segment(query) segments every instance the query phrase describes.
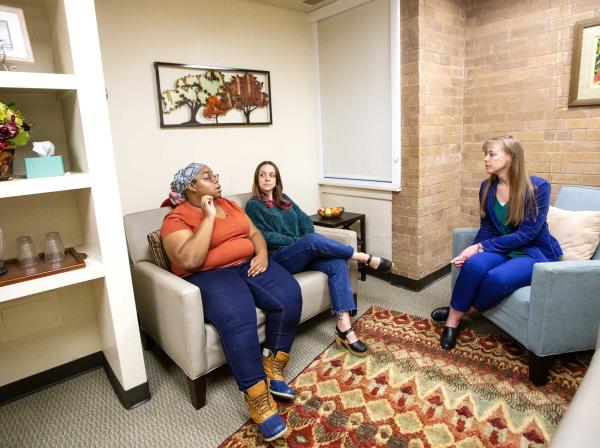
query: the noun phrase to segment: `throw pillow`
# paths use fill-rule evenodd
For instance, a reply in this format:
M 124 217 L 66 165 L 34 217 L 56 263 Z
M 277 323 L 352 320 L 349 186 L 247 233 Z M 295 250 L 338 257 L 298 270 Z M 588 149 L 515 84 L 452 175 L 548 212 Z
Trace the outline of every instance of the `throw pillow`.
M 563 256 L 560 260 L 589 260 L 595 252 L 600 242 L 600 212 L 588 211 L 568 211 L 550 206 L 547 218 L 550 233 L 558 240 L 563 251 Z
M 170 266 L 168 258 L 165 252 L 162 244 L 162 240 L 160 236 L 160 230 L 158 230 L 148 234 L 147 237 L 152 255 L 154 263 L 158 266 L 166 270 L 170 271 Z

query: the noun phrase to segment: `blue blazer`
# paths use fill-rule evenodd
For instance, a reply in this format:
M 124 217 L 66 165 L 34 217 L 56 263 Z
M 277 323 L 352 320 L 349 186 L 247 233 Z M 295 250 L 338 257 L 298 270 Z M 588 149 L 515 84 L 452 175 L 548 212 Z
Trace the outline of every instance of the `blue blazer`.
M 486 218 L 481 218 L 480 227 L 473 244 L 481 243 L 486 252 L 503 253 L 508 253 L 514 250 L 520 250 L 538 262 L 556 262 L 563 253 L 557 240 L 550 234 L 547 223 L 547 215 L 550 203 L 551 187 L 550 183 L 541 177 L 531 176 L 531 180 L 534 190 L 538 212 L 537 217 L 526 217 L 519 226 L 511 228 L 511 233 L 503 234 L 502 225 L 498 220 L 493 210 L 493 206 L 497 190 L 498 180 L 494 181 L 489 190 L 486 198 L 482 198 L 483 190 L 488 180 L 483 181 L 480 187 L 479 196 L 480 201 L 486 200 Z

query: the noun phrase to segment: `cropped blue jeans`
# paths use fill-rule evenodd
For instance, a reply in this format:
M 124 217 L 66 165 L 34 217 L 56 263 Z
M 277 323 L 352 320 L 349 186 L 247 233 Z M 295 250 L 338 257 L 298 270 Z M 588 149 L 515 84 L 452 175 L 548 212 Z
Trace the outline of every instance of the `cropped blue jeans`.
M 354 248 L 345 245 L 316 233 L 310 233 L 288 246 L 281 247 L 270 253 L 271 257 L 292 274 L 308 270 L 314 270 L 322 272 L 327 275 L 332 309 L 336 313 L 356 310 L 356 304 L 353 296 L 347 260 L 351 258 L 354 252 Z
M 453 290 L 450 305 L 457 311 L 466 312 L 472 307 L 479 311 L 483 311 L 492 308 L 517 289 L 531 284 L 533 267 L 536 262 L 533 258 L 523 255 L 512 258 L 505 254 L 482 252 L 474 255 L 465 262 L 461 269 Z
M 249 261 L 235 266 L 199 272 L 184 278 L 200 288 L 205 319 L 216 327 L 228 362 L 240 390 L 245 391 L 266 377 L 263 366 L 257 327 L 256 307 L 266 313 L 265 332 L 266 336 L 265 347 L 275 353 L 279 351 L 289 353 L 299 324 L 302 304 L 300 287 L 290 273 L 271 258 L 266 271 L 254 277 L 248 276 Z

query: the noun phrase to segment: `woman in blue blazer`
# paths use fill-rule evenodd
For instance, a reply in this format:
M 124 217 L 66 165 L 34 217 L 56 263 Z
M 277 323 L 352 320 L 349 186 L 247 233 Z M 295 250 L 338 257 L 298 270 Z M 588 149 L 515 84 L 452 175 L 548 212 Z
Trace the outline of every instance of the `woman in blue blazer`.
M 544 178 L 527 175 L 522 146 L 517 140 L 510 136 L 491 138 L 483 144 L 485 169 L 489 177 L 482 182 L 479 193 L 480 207 L 480 227 L 473 243 L 451 261 L 460 272 L 453 290 L 450 306 L 435 309 L 431 314 L 432 319 L 446 322 L 440 341 L 442 348 L 449 350 L 455 346 L 462 317 L 466 314 L 474 313 L 492 308 L 517 289 L 531 284 L 533 265 L 538 262 L 557 261 L 562 254 L 559 243 L 549 232 L 546 218 L 548 211 L 552 186 Z

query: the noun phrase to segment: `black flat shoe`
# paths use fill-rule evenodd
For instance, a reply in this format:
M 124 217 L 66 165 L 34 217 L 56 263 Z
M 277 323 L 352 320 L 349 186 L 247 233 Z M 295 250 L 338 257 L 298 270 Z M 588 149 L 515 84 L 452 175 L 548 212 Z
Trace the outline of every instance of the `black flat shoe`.
M 454 328 L 445 326 L 440 339 L 440 344 L 444 350 L 450 350 L 454 348 L 456 344 L 456 342 L 459 332 L 460 324 L 459 327 Z
M 354 331 L 351 326 L 348 330 L 342 331 L 336 326 L 336 333 L 335 338 L 336 340 L 336 344 L 345 348 L 351 353 L 357 356 L 362 357 L 367 356 L 368 352 L 368 346 L 364 342 L 359 339 L 353 343 L 348 342 L 347 337 L 348 334 Z
M 381 257 L 380 262 L 377 268 L 373 268 L 370 266 L 373 256 L 369 255 L 367 262 L 362 265 L 367 266 L 373 269 L 377 272 L 386 273 L 390 272 L 393 266 L 393 263 L 389 260 Z
M 440 322 L 444 322 L 448 319 L 450 308 L 451 307 L 438 307 L 431 312 L 431 318 L 435 321 Z

